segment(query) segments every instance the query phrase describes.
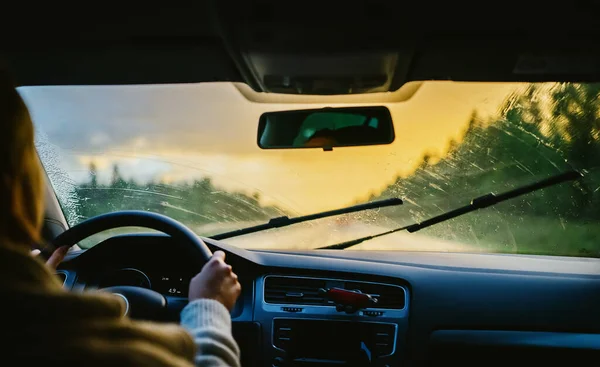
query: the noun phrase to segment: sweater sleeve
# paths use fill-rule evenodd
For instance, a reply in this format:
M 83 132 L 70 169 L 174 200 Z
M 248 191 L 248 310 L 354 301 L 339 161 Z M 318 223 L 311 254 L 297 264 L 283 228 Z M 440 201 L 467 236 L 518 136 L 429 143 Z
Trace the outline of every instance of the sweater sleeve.
M 207 299 L 199 299 L 191 302 L 181 311 L 181 325 L 189 331 L 194 339 L 197 348 L 195 358 L 195 363 L 198 366 L 209 367 L 219 367 L 223 366 L 240 367 L 240 351 L 238 346 L 232 335 L 232 327 L 230 314 L 226 308 L 218 301 Z

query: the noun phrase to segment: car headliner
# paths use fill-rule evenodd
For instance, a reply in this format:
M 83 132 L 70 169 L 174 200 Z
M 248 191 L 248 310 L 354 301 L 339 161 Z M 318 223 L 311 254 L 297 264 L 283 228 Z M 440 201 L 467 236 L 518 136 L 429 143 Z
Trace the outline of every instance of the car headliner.
M 162 3 L 158 6 L 122 2 L 116 7 L 106 4 L 87 11 L 55 2 L 37 5 L 33 12 L 29 3 L 13 3 L 5 7 L 5 17 L 0 25 L 0 56 L 14 72 L 20 85 L 62 85 L 180 83 L 215 81 L 245 82 L 256 91 L 264 91 L 264 86 L 247 59 L 248 54 L 254 52 L 297 55 L 290 66 L 301 65 L 309 55 L 339 54 L 344 55 L 368 54 L 383 50 L 398 52 L 398 60 L 389 90 L 395 90 L 408 81 L 421 80 L 506 81 L 600 81 L 600 51 L 592 47 L 600 39 L 599 2 L 594 0 L 563 2 L 555 6 L 538 0 L 526 3 L 510 0 L 483 7 L 464 1 L 432 5 L 428 2 L 367 1 L 287 2 L 272 0 L 256 0 L 241 2 L 229 0 L 204 0 L 186 4 Z

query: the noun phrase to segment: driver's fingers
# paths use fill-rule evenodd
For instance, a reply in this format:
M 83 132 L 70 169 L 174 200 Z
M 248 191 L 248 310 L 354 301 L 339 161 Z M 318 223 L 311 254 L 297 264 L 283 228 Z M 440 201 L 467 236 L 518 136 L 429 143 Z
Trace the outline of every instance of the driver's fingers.
M 215 251 L 212 257 L 213 258 L 218 260 L 219 259 L 223 261 L 225 261 L 225 253 L 222 251 Z
M 241 285 L 237 279 L 235 279 L 233 285 L 233 289 L 234 291 L 238 296 L 241 292 Z
M 62 246 L 54 251 L 46 263 L 50 268 L 55 269 L 56 269 L 61 262 L 62 262 L 66 255 L 69 249 L 69 246 Z

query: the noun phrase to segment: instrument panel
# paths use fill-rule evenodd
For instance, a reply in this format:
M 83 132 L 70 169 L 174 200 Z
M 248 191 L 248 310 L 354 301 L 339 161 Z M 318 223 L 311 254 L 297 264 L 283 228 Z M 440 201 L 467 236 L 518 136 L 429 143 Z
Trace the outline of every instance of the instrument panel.
M 153 290 L 166 296 L 187 297 L 190 279 L 192 277 L 176 272 L 167 272 L 163 271 L 147 272 L 134 268 L 122 268 L 110 270 L 101 275 L 97 282 L 99 288 L 103 288 L 113 286 L 121 286 L 125 285 L 141 287 Z
M 155 281 L 152 289 L 162 294 L 171 296 L 188 297 L 188 291 L 190 278 L 181 274 L 165 273 L 163 274 L 158 274 L 154 275 Z

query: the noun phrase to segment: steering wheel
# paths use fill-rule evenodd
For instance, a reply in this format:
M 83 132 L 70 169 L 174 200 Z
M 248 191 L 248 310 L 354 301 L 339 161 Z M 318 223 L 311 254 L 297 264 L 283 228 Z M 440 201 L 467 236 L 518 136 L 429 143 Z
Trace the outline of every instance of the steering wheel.
M 56 248 L 67 246 L 71 247 L 82 240 L 103 231 L 123 227 L 142 227 L 159 231 L 165 233 L 182 244 L 187 257 L 192 260 L 199 271 L 202 267 L 211 257 L 212 253 L 203 240 L 183 224 L 169 217 L 156 213 L 144 211 L 118 211 L 93 217 L 74 226 L 57 236 L 51 244 Z M 167 300 L 163 295 L 150 289 L 131 286 L 114 286 L 101 289 L 112 293 L 123 298 L 127 304 L 126 313 L 133 318 L 144 319 L 154 319 L 167 309 Z

